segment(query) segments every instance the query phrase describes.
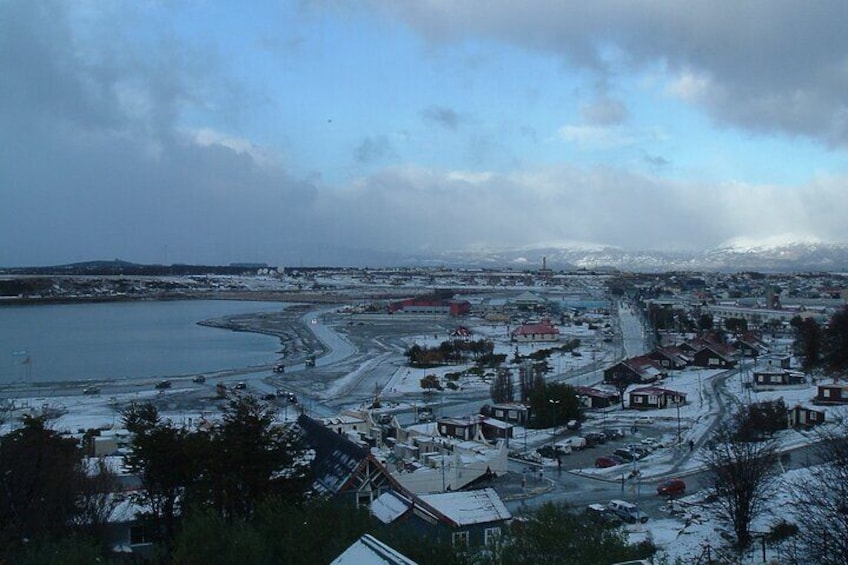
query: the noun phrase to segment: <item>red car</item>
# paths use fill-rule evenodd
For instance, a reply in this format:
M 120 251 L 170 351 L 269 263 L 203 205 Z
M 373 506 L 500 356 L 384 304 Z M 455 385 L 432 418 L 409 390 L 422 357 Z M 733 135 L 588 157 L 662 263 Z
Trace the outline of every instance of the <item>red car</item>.
M 657 488 L 657 494 L 669 496 L 685 494 L 686 486 L 684 481 L 680 479 L 669 479 L 659 484 Z
M 595 464 L 595 468 L 605 468 L 612 467 L 617 465 L 621 462 L 611 457 L 601 456 L 596 459 Z

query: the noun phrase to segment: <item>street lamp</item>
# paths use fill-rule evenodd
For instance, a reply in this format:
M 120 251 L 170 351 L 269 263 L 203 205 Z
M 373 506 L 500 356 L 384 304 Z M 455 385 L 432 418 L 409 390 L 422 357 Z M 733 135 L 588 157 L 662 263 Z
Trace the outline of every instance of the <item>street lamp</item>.
M 549 399 L 549 403 L 551 404 L 552 410 L 552 436 L 555 436 L 556 428 L 555 412 L 556 408 L 560 403 L 560 400 Z

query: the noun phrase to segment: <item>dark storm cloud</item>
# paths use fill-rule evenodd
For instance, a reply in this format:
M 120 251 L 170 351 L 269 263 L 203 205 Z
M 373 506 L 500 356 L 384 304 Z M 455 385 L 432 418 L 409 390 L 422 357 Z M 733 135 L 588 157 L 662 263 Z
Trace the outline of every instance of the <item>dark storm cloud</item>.
M 532 49 L 560 54 L 569 65 L 596 70 L 603 77 L 614 76 L 616 72 L 660 65 L 680 79 L 694 78 L 698 88 L 686 92 L 688 99 L 706 109 L 717 121 L 759 132 L 807 135 L 829 145 L 848 145 L 848 33 L 844 33 L 848 15 L 848 4 L 842 0 L 799 2 L 787 0 L 720 1 L 699 3 L 642 1 L 563 2 L 540 0 L 520 3 L 484 0 L 450 3 L 434 0 L 399 3 L 372 1 L 404 20 L 433 42 L 461 40 L 472 36 L 491 38 Z
M 457 112 L 450 108 L 442 106 L 433 105 L 426 108 L 421 111 L 421 116 L 427 121 L 451 130 L 456 130 L 461 122 L 461 117 Z
M 71 3 L 12 1 L 0 4 L 0 53 L 4 86 L 0 91 L 0 120 L 3 124 L 0 169 L 3 203 L 0 207 L 0 265 L 42 264 L 118 256 L 137 261 L 160 261 L 165 248 L 171 261 L 234 261 L 254 253 L 261 258 L 303 236 L 299 211 L 313 202 L 317 191 L 311 183 L 292 178 L 272 162 L 265 162 L 250 143 L 220 135 L 213 137 L 177 127 L 177 117 L 185 108 L 206 106 L 210 92 L 225 92 L 225 97 L 212 99 L 218 105 L 226 101 L 226 86 L 214 72 L 215 54 L 167 40 L 134 47 L 121 41 L 123 21 L 111 19 L 112 39 L 108 44 L 80 39 L 84 34 L 96 34 L 99 30 L 75 28 L 67 11 Z

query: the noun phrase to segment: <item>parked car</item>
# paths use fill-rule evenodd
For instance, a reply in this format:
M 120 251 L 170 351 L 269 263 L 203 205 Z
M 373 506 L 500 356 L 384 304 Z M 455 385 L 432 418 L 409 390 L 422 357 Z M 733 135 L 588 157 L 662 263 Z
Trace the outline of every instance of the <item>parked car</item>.
M 649 447 L 639 444 L 630 444 L 625 447 L 633 453 L 640 459 L 645 457 L 653 451 Z
M 570 455 L 573 450 L 571 444 L 566 441 L 561 441 L 554 444 L 554 449 L 558 455 Z
M 162 390 L 171 388 L 172 384 L 170 380 L 163 380 L 159 382 L 155 385 L 156 390 L 157 389 Z
M 621 429 L 617 428 L 611 428 L 609 429 L 604 429 L 602 433 L 606 436 L 608 440 L 612 440 L 619 439 L 624 437 L 624 433 Z
M 621 458 L 626 462 L 631 462 L 639 459 L 638 455 L 626 448 L 617 448 L 613 454 Z
M 686 486 L 684 480 L 675 478 L 666 480 L 660 483 L 657 488 L 657 494 L 669 496 L 680 495 L 685 494 Z
M 193 376 L 192 382 L 200 384 L 205 383 L 206 379 L 207 378 L 203 375 L 198 375 L 194 377 Z
M 242 382 L 238 382 L 233 388 L 236 390 L 242 390 L 246 389 L 246 383 Z
M 621 519 L 614 513 L 605 506 L 601 504 L 594 503 L 588 505 L 586 512 L 590 519 L 596 520 L 615 526 L 621 525 Z
M 434 420 L 434 415 L 431 409 L 424 408 L 418 411 L 418 415 L 417 418 L 419 422 L 430 422 Z
M 83 394 L 90 395 L 99 394 L 100 390 L 100 387 L 92 385 L 91 385 L 84 387 L 82 390 Z
M 636 418 L 635 423 L 635 424 L 640 425 L 650 425 L 654 423 L 654 419 L 652 417 L 648 416 L 641 416 Z
M 285 365 L 283 364 L 278 364 L 274 366 L 273 371 L 275 373 L 276 373 L 280 374 L 285 372 Z
M 648 521 L 648 516 L 635 505 L 629 502 L 617 499 L 613 499 L 608 503 L 607 508 L 618 516 L 623 520 L 629 523 L 644 523 Z
M 587 446 L 591 447 L 592 446 L 605 443 L 607 441 L 607 437 L 603 433 L 599 432 L 589 432 L 583 435 L 587 442 Z
M 600 456 L 595 461 L 595 468 L 607 468 L 616 466 L 620 464 L 621 460 L 608 456 Z
M 581 422 L 579 420 L 573 419 L 574 420 L 569 420 L 566 424 L 566 428 L 570 430 L 579 430 L 581 426 Z

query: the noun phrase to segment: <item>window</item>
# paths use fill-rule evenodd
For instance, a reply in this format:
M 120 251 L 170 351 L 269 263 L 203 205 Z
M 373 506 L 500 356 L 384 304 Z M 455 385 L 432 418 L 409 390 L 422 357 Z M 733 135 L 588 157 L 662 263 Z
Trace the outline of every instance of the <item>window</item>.
M 830 389 L 822 389 L 822 397 L 827 398 L 831 397 L 830 392 L 831 392 Z
M 460 531 L 452 533 L 452 544 L 455 546 L 460 546 L 467 547 L 469 543 L 469 531 Z
M 817 419 L 818 414 L 815 412 L 812 411 L 807 414 L 809 414 L 808 419 L 811 421 L 816 421 Z
M 484 541 L 485 545 L 495 545 L 498 541 L 501 535 L 501 531 L 500 527 L 493 527 L 484 529 Z

